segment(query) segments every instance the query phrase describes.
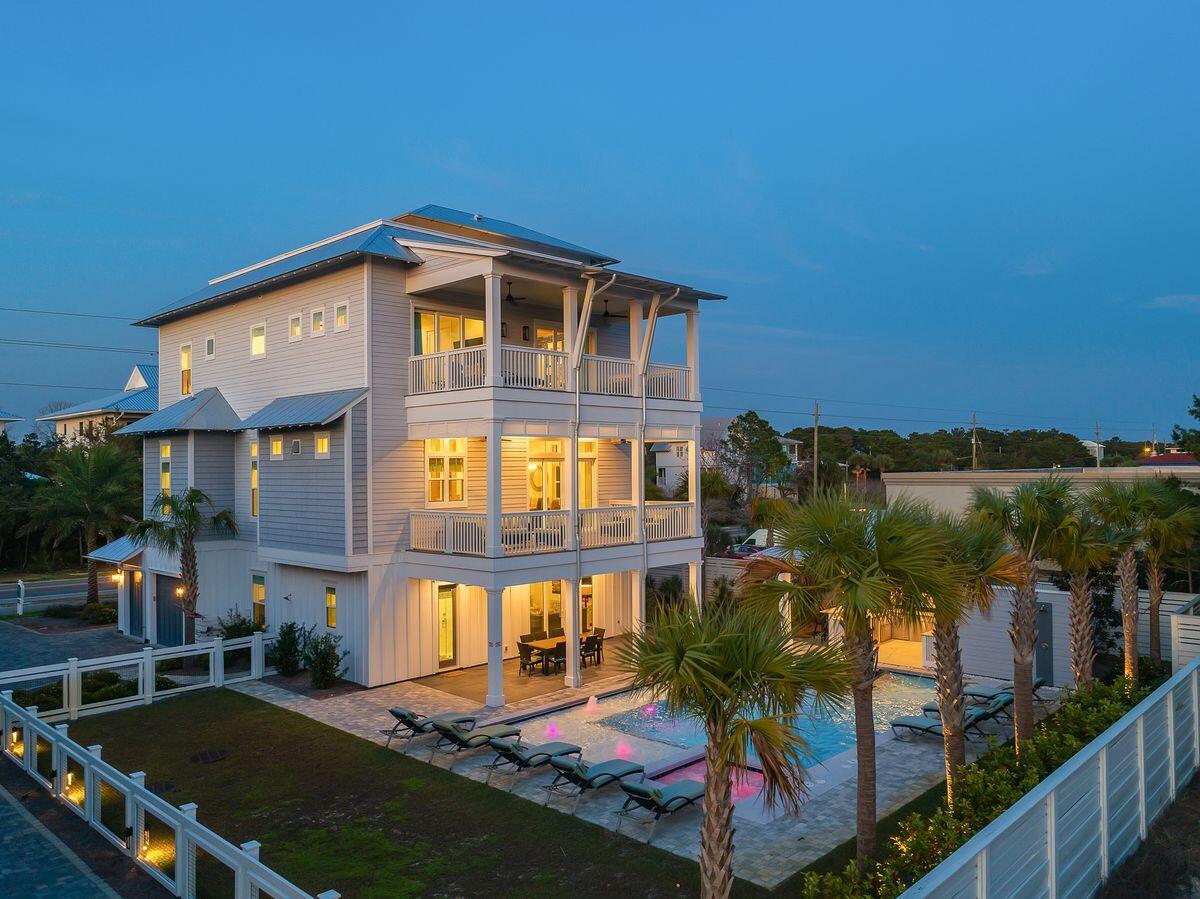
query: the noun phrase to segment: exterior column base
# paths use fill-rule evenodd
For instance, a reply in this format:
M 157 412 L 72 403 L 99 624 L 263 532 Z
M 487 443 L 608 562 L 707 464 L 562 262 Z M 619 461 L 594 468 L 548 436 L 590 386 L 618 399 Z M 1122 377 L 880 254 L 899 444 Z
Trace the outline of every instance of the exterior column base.
M 581 676 L 577 676 L 573 677 L 569 674 L 564 677 L 564 685 L 569 688 L 581 688 L 583 685 L 583 681 Z
M 499 708 L 505 705 L 506 701 L 503 694 L 492 694 L 488 693 L 485 699 L 485 705 L 490 708 Z

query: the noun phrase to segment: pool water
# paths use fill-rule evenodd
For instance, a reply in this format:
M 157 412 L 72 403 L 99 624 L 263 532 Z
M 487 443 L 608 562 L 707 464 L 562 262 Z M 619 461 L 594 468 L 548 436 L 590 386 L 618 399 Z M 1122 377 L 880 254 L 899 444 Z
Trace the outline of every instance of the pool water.
M 652 765 L 684 750 L 703 747 L 704 741 L 703 727 L 697 722 L 669 717 L 658 704 L 627 692 L 600 699 L 592 698 L 587 704 L 521 721 L 524 742 L 530 743 L 548 740 L 563 740 L 583 746 L 584 757 L 594 760 L 617 757 Z M 923 704 L 935 698 L 933 679 L 886 672 L 876 683 L 874 694 L 875 732 L 885 732 L 893 719 L 902 715 L 919 714 Z M 852 710 L 848 707 L 844 712 L 821 716 L 802 714 L 799 726 L 807 740 L 816 761 L 823 761 L 853 746 L 855 742 Z

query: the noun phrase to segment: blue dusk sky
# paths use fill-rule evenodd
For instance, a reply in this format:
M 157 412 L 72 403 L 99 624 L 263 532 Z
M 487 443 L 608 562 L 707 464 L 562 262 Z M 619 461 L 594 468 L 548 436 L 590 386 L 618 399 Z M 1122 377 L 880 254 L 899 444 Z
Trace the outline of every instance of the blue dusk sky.
M 720 4 L 333 4 L 10 4 L 0 36 L 0 306 L 136 316 L 195 290 L 213 276 L 364 222 L 432 202 L 504 218 L 620 257 L 623 267 L 730 295 L 704 309 L 702 378 L 709 415 L 755 406 L 782 429 L 807 422 L 808 397 L 823 397 L 824 422 L 922 430 L 967 423 L 974 408 L 988 426 L 1057 426 L 1089 436 L 1098 417 L 1106 436 L 1163 437 L 1200 389 L 1195 348 L 1200 316 L 1200 90 L 1195 47 L 1200 11 L 1194 4 Z M 80 401 L 123 382 L 139 354 L 0 344 L 0 408 L 30 417 L 54 400 Z M 4 338 L 149 349 L 154 334 L 119 321 L 0 311 Z M 682 353 L 675 322 L 655 354 L 669 359 Z

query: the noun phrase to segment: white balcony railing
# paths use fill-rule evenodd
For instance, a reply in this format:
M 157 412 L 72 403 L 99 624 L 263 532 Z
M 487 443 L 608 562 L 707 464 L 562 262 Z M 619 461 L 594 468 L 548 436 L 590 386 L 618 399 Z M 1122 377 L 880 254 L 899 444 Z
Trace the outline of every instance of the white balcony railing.
M 515 346 L 503 346 L 501 356 L 504 385 L 510 387 L 555 390 L 566 390 L 567 353 Z
M 590 355 L 582 356 L 580 372 L 580 390 L 584 392 L 615 396 L 633 396 L 633 384 L 634 364 L 632 360 Z
M 693 504 L 688 502 L 679 503 L 659 503 L 647 504 L 645 514 L 645 540 L 650 541 L 680 539 L 693 536 Z
M 485 384 L 486 370 L 486 354 L 483 345 L 438 353 L 409 357 L 409 394 L 417 394 L 481 387 Z
M 486 553 L 487 516 L 482 513 L 419 510 L 410 512 L 410 547 L 416 551 L 437 553 L 482 556 Z M 568 549 L 570 510 L 551 510 L 509 513 L 501 515 L 501 544 L 505 556 L 558 552 Z M 579 548 L 591 549 L 635 543 L 636 507 L 629 505 L 579 510 Z M 693 504 L 685 503 L 648 503 L 645 518 L 645 540 L 656 541 L 692 537 Z
M 634 542 L 636 515 L 636 507 L 626 505 L 607 508 L 581 509 L 579 515 L 579 539 L 581 548 L 586 549 L 627 544 Z
M 649 363 L 646 373 L 646 395 L 650 398 L 676 400 L 691 400 L 691 369 L 685 366 Z

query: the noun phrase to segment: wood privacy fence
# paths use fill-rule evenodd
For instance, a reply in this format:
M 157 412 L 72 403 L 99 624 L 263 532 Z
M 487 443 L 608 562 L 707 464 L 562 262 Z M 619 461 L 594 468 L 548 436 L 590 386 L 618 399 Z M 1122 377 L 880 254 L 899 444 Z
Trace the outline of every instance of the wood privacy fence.
M 1193 776 L 1200 763 L 1200 674 L 1200 659 L 1193 659 L 1176 672 L 1170 679 L 904 893 L 904 897 L 975 897 L 983 899 L 1086 897 L 1094 895 L 1113 870 L 1142 843 L 1150 827 Z
M 177 808 L 146 788 L 144 771 L 127 775 L 102 760 L 102 746 L 83 747 L 68 736 L 68 724 L 53 725 L 39 717 L 37 708 L 24 708 L 15 701 L 11 689 L 0 692 L 0 716 L 3 726 L 3 756 L 80 817 L 174 895 L 191 899 L 200 895 L 223 895 L 240 899 L 313 899 L 309 894 L 258 861 L 259 844 L 256 840 L 235 846 L 196 820 L 197 806 L 192 802 Z M 335 899 L 341 894 L 327 890 L 316 899 Z

